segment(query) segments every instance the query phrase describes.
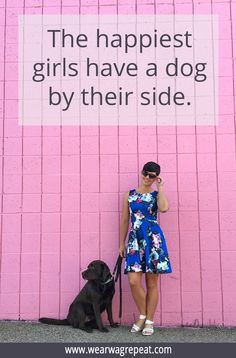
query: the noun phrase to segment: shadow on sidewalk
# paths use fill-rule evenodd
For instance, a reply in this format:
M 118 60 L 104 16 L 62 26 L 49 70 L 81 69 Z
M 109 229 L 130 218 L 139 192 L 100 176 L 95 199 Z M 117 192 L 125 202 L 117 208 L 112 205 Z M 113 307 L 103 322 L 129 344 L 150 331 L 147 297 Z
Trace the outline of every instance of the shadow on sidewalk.
M 174 327 L 155 327 L 155 333 L 151 336 L 142 336 L 141 332 L 135 333 L 130 333 L 130 327 L 122 325 L 117 328 L 112 328 L 108 326 L 109 332 L 105 333 L 93 329 L 93 333 L 87 333 L 81 330 L 66 326 L 61 326 L 45 325 L 35 321 L 0 321 L 0 343 L 13 342 L 53 342 L 109 342 L 126 343 L 151 342 L 155 343 L 160 342 L 170 342 L 175 343 L 180 342 L 184 342 L 188 343 L 193 342 L 213 342 L 217 343 L 222 342 L 236 342 L 236 327 L 208 327 L 200 328 L 178 327 L 172 328 Z

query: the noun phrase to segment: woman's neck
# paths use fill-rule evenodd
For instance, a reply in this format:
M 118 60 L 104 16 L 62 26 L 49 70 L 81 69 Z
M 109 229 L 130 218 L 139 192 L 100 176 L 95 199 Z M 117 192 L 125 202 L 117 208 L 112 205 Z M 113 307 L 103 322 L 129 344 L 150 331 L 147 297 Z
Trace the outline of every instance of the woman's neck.
M 141 193 L 148 193 L 152 192 L 152 187 L 150 186 L 146 187 L 142 186 L 138 188 L 137 191 Z

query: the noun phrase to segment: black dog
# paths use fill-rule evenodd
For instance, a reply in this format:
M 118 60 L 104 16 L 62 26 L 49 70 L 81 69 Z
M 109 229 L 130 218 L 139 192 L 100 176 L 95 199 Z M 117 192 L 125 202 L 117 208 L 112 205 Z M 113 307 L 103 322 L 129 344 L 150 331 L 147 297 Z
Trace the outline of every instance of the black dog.
M 109 268 L 104 261 L 96 260 L 89 264 L 88 269 L 82 272 L 82 277 L 88 281 L 74 300 L 70 306 L 68 316 L 67 314 L 67 319 L 60 320 L 48 318 L 40 318 L 39 321 L 46 324 L 65 325 L 70 325 L 74 328 L 78 328 L 90 333 L 92 332 L 92 328 L 97 328 L 103 332 L 109 332 L 109 330 L 102 324 L 101 313 L 106 309 L 111 328 L 112 327 L 118 327 L 118 323 L 113 322 L 112 307 L 112 301 L 115 291 L 115 285 L 113 276 L 112 276 Z

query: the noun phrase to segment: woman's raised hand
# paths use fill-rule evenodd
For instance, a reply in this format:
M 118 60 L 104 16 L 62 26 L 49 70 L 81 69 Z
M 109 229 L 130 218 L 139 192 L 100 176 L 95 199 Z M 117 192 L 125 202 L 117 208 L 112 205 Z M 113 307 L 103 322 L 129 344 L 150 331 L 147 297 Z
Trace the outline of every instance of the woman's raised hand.
M 158 190 L 161 186 L 162 188 L 164 184 L 164 180 L 161 178 L 163 177 L 157 176 L 156 181 L 156 183 Z

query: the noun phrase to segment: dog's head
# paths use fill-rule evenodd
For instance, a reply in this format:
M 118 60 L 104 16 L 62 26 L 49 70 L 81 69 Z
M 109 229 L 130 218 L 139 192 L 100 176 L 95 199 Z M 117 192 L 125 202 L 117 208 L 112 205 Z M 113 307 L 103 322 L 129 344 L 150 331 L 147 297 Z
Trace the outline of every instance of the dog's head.
M 97 280 L 103 282 L 104 282 L 111 277 L 111 273 L 109 268 L 106 263 L 100 260 L 94 260 L 96 261 L 92 261 L 88 266 L 87 270 L 83 271 L 82 273 L 82 277 L 87 280 Z

